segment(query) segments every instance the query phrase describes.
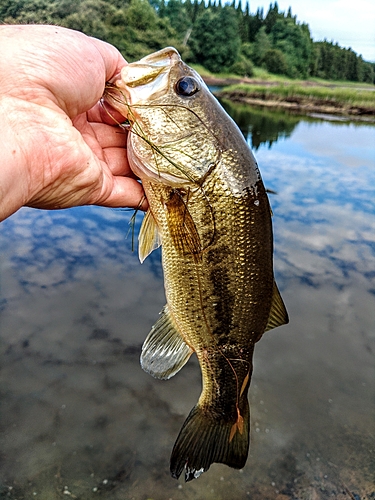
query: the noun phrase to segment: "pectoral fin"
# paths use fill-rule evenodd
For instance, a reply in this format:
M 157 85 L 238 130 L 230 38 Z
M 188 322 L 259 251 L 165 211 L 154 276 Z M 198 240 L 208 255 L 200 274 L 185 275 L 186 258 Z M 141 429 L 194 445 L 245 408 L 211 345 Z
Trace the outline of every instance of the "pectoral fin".
M 175 247 L 182 254 L 193 254 L 197 255 L 201 253 L 202 247 L 199 234 L 193 219 L 188 209 L 187 203 L 184 200 L 180 193 L 177 190 L 172 193 L 170 198 L 166 204 L 166 214 L 169 232 Z
M 138 239 L 139 241 L 139 257 L 141 264 L 145 260 L 150 253 L 161 245 L 161 239 L 158 228 L 156 224 L 155 220 L 150 210 L 148 210 L 144 217 L 140 230 Z
M 152 328 L 143 345 L 141 356 L 141 365 L 144 371 L 149 373 L 156 378 L 163 379 L 168 379 L 175 375 L 186 363 L 192 354 L 193 350 L 185 343 L 174 324 L 167 305 L 163 309 L 158 320 Z
M 275 282 L 274 281 L 273 288 L 273 292 L 272 303 L 269 317 L 267 325 L 265 329 L 265 332 L 272 329 L 287 323 L 289 322 L 289 320 L 287 312 L 279 291 Z

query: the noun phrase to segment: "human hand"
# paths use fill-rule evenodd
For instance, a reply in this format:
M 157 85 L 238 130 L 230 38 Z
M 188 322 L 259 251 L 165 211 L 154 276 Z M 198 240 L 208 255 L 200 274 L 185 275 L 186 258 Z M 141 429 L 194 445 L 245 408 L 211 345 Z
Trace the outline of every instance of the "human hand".
M 143 189 L 130 170 L 126 154 L 126 132 L 116 125 L 111 115 L 121 122 L 121 116 L 113 110 L 109 115 L 99 103 L 105 87 L 105 82 L 117 75 L 126 63 L 119 52 L 112 46 L 78 32 L 55 26 L 26 25 L 22 26 L 0 26 L 0 51 L 2 58 L 0 73 L 0 125 L 3 145 L 0 154 L 1 161 L 0 180 L 0 221 L 24 205 L 38 208 L 55 209 L 87 204 L 94 204 L 112 207 L 138 207 L 144 196 Z M 141 208 L 146 208 L 146 200 Z

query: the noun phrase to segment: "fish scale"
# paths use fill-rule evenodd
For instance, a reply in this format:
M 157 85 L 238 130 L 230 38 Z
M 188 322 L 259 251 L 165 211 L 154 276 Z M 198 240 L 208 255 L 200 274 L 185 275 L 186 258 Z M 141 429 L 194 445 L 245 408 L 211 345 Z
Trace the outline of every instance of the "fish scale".
M 170 378 L 182 368 L 193 352 L 197 355 L 202 374 L 202 394 L 185 421 L 173 448 L 170 466 L 172 476 L 178 478 L 185 468 L 185 481 L 197 478 L 215 462 L 224 463 L 235 468 L 243 468 L 248 457 L 250 414 L 247 396 L 251 378 L 254 347 L 265 331 L 288 322 L 288 316 L 273 277 L 273 247 L 271 213 L 267 195 L 255 160 L 239 129 L 209 91 L 197 73 L 183 63 L 175 48 L 166 48 L 124 68 L 120 80 L 108 88 L 106 99 L 127 117 L 131 125 L 128 142 L 128 155 L 131 168 L 142 181 L 149 205 L 139 234 L 139 250 L 141 261 L 158 245 L 162 243 L 162 263 L 167 304 L 144 342 L 141 358 L 142 368 L 159 379 Z

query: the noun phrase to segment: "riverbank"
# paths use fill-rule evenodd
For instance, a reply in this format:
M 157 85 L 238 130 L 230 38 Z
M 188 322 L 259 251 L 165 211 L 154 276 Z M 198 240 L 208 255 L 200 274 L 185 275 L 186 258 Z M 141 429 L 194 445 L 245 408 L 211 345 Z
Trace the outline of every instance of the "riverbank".
M 328 115 L 338 115 L 350 117 L 351 119 L 375 122 L 375 86 L 347 83 L 307 81 L 298 81 L 283 79 L 262 80 L 257 78 L 237 79 L 232 77 L 224 78 L 204 75 L 203 78 L 208 85 L 221 88 L 214 92 L 217 97 L 247 104 L 266 107 L 283 108 L 298 113 L 316 113 Z

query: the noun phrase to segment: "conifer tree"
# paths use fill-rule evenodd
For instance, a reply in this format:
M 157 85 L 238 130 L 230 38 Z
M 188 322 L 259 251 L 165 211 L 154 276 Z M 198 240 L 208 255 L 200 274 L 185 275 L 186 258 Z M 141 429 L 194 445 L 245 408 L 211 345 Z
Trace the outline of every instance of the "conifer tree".
M 238 32 L 238 23 L 235 10 L 230 6 L 226 6 L 216 12 L 207 9 L 197 20 L 193 28 L 189 43 L 195 62 L 202 64 L 211 71 L 218 72 L 230 67 L 236 60 L 239 54 L 241 41 Z
M 205 0 L 170 0 L 1 0 L 0 5 L 0 23 L 47 23 L 65 26 L 105 40 L 117 46 L 128 59 L 132 60 L 168 45 L 173 45 L 182 52 L 183 57 L 190 56 L 186 44 L 191 46 L 191 54 L 197 61 L 206 63 L 211 69 L 235 68 L 241 74 L 249 74 L 252 70 L 249 58 L 257 65 L 266 65 L 271 71 L 284 72 L 286 63 L 288 76 L 316 76 L 328 79 L 374 82 L 375 64 L 365 61 L 350 48 L 343 48 L 331 41 L 312 42 L 308 23 L 299 23 L 289 7 L 287 14 L 280 11 L 277 2 L 271 3 L 265 17 L 263 9 L 258 8 L 255 14 L 251 14 L 249 0 Z M 210 12 L 214 17 L 205 16 L 204 22 L 200 18 Z
M 253 16 L 250 15 L 248 21 L 248 41 L 250 42 L 254 42 L 257 34 L 264 24 L 263 11 L 263 9 L 258 8 L 256 14 Z
M 277 2 L 275 2 L 274 5 L 270 4 L 269 10 L 265 18 L 264 23 L 264 24 L 266 28 L 266 33 L 269 34 L 275 24 L 279 19 L 284 17 L 283 13 L 279 13 L 279 10 Z

